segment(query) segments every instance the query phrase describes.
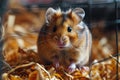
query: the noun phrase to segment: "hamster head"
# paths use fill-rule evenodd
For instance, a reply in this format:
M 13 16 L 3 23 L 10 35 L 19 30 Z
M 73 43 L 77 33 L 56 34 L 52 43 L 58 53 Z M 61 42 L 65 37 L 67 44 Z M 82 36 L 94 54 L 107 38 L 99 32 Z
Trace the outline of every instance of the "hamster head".
M 47 31 L 52 34 L 49 35 L 50 40 L 51 39 L 52 39 L 51 43 L 55 48 L 59 49 L 63 49 L 72 47 L 76 42 L 77 40 L 78 42 L 78 31 L 82 30 L 84 28 L 77 25 L 82 21 L 83 17 L 84 19 L 85 14 L 84 10 L 81 8 L 76 8 L 72 10 L 72 9 L 69 10 L 65 12 L 61 11 L 60 9 L 56 10 L 52 8 L 49 8 L 46 12 L 46 22 L 47 26 L 46 31 Z

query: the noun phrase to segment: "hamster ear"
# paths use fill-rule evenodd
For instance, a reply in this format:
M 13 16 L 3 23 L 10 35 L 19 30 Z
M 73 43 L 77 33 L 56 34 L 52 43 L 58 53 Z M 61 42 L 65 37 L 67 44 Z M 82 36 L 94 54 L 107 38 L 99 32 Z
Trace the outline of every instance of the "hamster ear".
M 81 8 L 76 8 L 72 10 L 72 11 L 78 15 L 81 19 L 83 19 L 85 15 L 85 11 Z
M 48 8 L 46 12 L 46 22 L 49 23 L 52 19 L 53 16 L 56 12 L 57 11 L 52 8 Z

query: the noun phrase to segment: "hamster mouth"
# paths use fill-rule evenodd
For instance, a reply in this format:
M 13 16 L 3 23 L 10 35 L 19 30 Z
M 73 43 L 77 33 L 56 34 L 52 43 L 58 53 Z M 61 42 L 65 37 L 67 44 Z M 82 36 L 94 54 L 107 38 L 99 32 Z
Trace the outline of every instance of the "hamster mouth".
M 70 47 L 69 44 L 62 42 L 61 43 L 60 41 L 56 43 L 57 47 L 61 50 L 61 49 L 65 49 Z
M 65 48 L 67 46 L 63 43 L 58 42 L 57 45 L 60 49 Z
M 69 46 L 67 45 L 58 45 L 58 48 L 61 49 L 69 48 Z
M 61 46 L 59 46 L 59 49 L 63 49 L 67 47 Z

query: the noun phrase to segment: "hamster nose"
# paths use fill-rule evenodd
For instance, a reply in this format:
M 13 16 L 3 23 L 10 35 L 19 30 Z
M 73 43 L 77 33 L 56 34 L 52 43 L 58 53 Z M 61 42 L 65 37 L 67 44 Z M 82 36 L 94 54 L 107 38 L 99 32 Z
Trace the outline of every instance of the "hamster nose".
M 53 39 L 57 41 L 58 41 L 58 36 L 54 36 Z
M 67 37 L 68 36 L 63 36 L 61 37 L 62 41 L 66 41 Z
M 67 36 L 61 36 L 59 39 L 59 36 L 54 36 L 53 39 L 57 41 L 63 42 L 67 40 Z

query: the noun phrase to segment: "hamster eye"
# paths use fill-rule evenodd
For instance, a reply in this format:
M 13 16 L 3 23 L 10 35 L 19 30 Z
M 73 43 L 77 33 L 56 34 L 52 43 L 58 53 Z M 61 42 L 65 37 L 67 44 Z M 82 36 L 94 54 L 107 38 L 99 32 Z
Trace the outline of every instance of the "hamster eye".
M 73 29 L 69 26 L 67 29 L 68 32 L 71 32 L 72 30 Z
M 53 32 L 56 32 L 57 28 L 55 25 L 53 28 Z

